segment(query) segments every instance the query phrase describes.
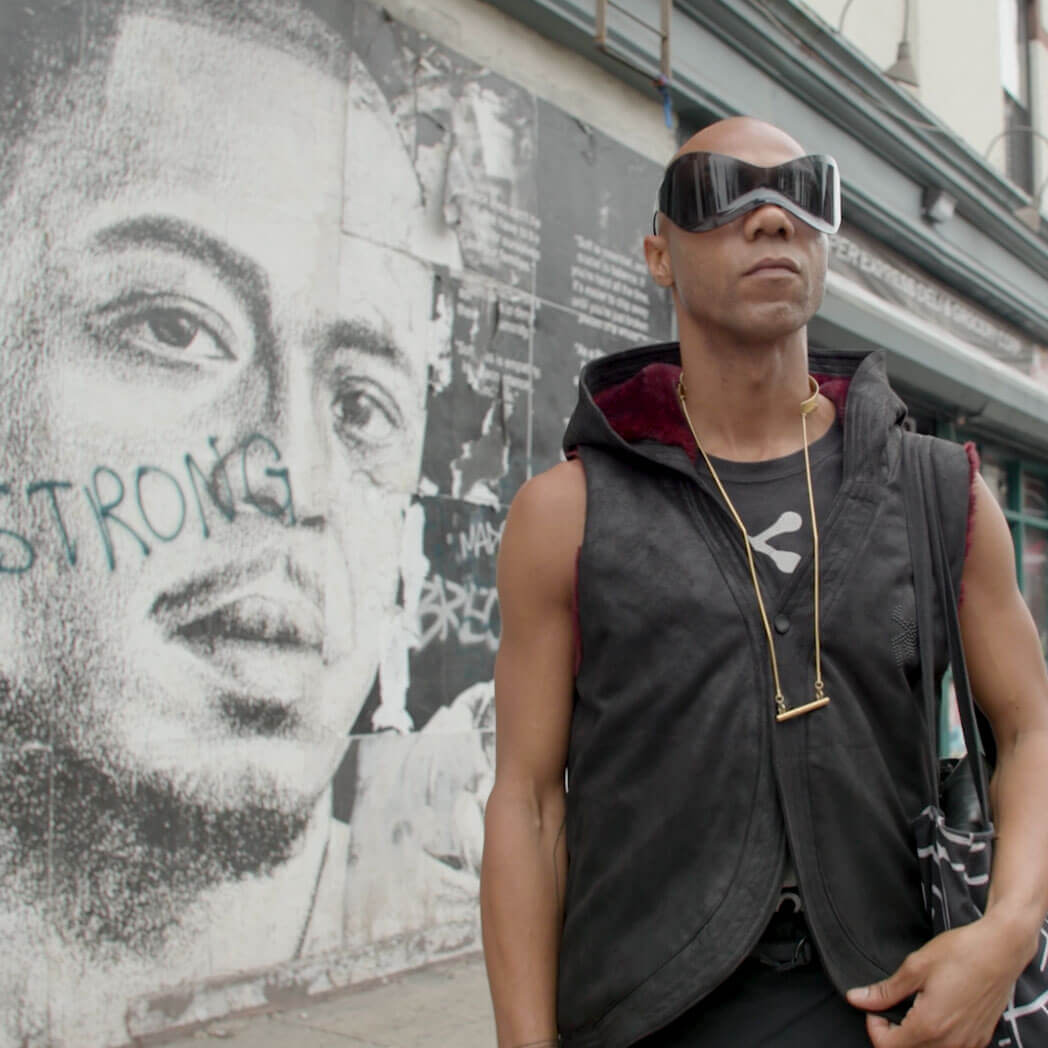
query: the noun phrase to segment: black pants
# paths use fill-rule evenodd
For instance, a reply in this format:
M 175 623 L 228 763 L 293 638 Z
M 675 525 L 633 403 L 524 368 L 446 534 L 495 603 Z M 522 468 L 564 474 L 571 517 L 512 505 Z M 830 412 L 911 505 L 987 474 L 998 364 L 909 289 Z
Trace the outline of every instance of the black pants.
M 872 1048 L 866 1032 L 864 1015 L 850 1006 L 839 996 L 818 964 L 779 973 L 754 961 L 747 961 L 732 977 L 702 1002 L 659 1032 L 639 1042 L 637 1048 Z
M 757 950 L 730 978 L 705 999 L 662 1030 L 640 1041 L 635 1048 L 872 1048 L 865 1027 L 865 1014 L 849 1006 L 831 984 L 810 944 L 810 939 L 801 916 L 777 915 Z

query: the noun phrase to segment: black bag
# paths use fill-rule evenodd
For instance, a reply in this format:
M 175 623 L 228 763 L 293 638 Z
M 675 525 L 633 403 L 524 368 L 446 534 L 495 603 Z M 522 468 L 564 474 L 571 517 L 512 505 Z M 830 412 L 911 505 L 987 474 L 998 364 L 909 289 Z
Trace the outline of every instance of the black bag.
M 931 654 L 934 617 L 938 608 L 945 624 L 957 703 L 967 754 L 958 762 L 944 762 L 938 805 L 928 805 L 913 822 L 925 901 L 935 934 L 977 920 L 986 911 L 994 835 L 988 798 L 987 771 L 977 713 L 972 698 L 962 647 L 957 602 L 941 519 L 931 440 L 907 434 L 903 442 L 903 471 L 917 604 L 918 638 L 926 707 L 937 711 Z M 1048 923 L 1045 919 L 1038 953 L 1017 980 L 1010 1000 L 989 1044 L 994 1048 L 1031 1048 L 1048 1045 Z

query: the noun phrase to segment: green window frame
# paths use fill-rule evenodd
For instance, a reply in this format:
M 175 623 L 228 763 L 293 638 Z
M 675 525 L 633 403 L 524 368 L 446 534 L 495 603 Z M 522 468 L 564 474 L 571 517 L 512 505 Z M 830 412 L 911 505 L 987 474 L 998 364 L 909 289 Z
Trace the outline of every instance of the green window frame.
M 1007 461 L 1007 485 L 1006 500 L 1002 508 L 1012 533 L 1018 585 L 1034 616 L 1043 651 L 1048 655 L 1048 603 L 1045 592 L 1047 588 L 1042 574 L 1040 592 L 1030 593 L 1033 571 L 1028 562 L 1032 554 L 1033 540 L 1040 540 L 1048 552 L 1048 465 L 1023 459 Z M 1040 512 L 1030 510 L 1026 496 L 1032 486 L 1029 481 L 1042 487 L 1042 507 Z M 1046 567 L 1043 554 L 1037 569 L 1043 573 Z

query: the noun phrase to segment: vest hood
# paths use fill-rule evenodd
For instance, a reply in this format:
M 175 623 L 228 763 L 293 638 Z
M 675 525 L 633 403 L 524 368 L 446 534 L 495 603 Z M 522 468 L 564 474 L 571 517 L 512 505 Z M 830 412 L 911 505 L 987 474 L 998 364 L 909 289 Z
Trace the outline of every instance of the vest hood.
M 566 456 L 573 457 L 582 445 L 643 457 L 688 472 L 697 455 L 696 445 L 679 406 L 676 389 L 681 370 L 679 343 L 673 342 L 635 348 L 595 360 L 585 367 L 580 375 L 578 401 L 565 433 L 563 447 Z M 906 417 L 906 406 L 888 385 L 882 351 L 837 351 L 809 350 L 809 367 L 823 394 L 836 404 L 839 418 L 851 430 L 858 422 L 868 438 L 880 430 L 881 440 Z

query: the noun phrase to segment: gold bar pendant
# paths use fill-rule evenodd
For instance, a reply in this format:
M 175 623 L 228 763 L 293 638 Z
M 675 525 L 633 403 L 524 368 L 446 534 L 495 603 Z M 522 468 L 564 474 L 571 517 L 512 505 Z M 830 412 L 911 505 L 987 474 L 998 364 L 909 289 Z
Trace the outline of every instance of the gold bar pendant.
M 782 712 L 776 714 L 776 722 L 783 722 L 810 712 L 827 705 L 830 701 L 829 696 L 825 695 L 801 706 L 790 708 Z

